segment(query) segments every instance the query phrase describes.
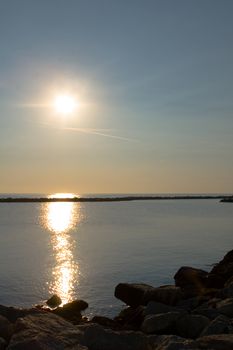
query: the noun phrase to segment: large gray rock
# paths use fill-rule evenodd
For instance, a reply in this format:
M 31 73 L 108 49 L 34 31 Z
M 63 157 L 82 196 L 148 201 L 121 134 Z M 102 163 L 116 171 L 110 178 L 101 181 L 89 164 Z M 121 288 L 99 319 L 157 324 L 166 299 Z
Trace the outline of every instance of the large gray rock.
M 109 329 L 105 329 L 101 326 L 96 324 L 91 324 L 84 329 L 84 335 L 80 341 L 83 345 L 87 346 L 89 350 L 149 350 L 153 349 L 152 344 L 154 339 L 151 339 L 142 333 L 141 332 L 125 331 L 117 332 L 119 331 L 114 331 Z
M 232 327 L 231 320 L 225 316 L 221 315 L 220 315 L 210 322 L 204 330 L 202 331 L 201 336 L 204 336 L 218 334 L 227 334 L 232 332 Z
M 128 305 L 134 307 L 136 307 L 140 305 L 144 305 L 144 298 L 145 294 L 154 289 L 153 287 L 146 284 L 137 284 L 121 283 L 116 286 L 115 291 L 115 297 L 119 299 Z
M 207 272 L 203 270 L 186 266 L 182 266 L 176 273 L 174 277 L 176 286 L 178 286 L 182 288 L 186 288 L 186 287 L 191 285 L 197 289 L 201 289 L 205 286 L 207 275 L 208 277 L 208 272 Z
M 208 325 L 210 321 L 206 316 L 187 314 L 177 319 L 176 323 L 176 327 L 178 334 L 179 335 L 186 338 L 190 338 L 194 339 L 198 337 L 201 333 Z
M 27 316 L 25 315 L 37 314 L 41 312 L 36 308 L 27 309 L 23 309 L 12 307 L 11 307 L 0 305 L 0 315 L 4 316 L 6 318 L 11 322 L 15 322 L 18 318 L 23 317 Z
M 196 341 L 197 347 L 196 346 L 197 349 L 214 350 L 232 350 L 233 348 L 233 334 L 220 334 L 218 335 L 213 335 L 201 337 Z
M 178 312 L 166 312 L 168 313 L 154 315 L 150 315 L 146 316 L 142 324 L 141 329 L 144 333 L 151 334 L 173 334 L 175 333 L 174 324 L 175 326 L 175 321 L 180 317 L 180 313 Z
M 87 348 L 78 345 L 83 333 L 70 323 L 59 317 L 51 313 L 39 313 L 41 314 L 30 315 L 20 319 L 18 319 L 15 325 L 15 332 L 10 341 L 8 348 L 8 350 L 72 350 L 83 350 Z
M 47 300 L 46 303 L 49 307 L 54 308 L 59 306 L 62 302 L 61 298 L 57 295 L 55 294 Z
M 167 285 L 156 288 L 150 289 L 146 291 L 143 298 L 143 302 L 145 305 L 150 301 L 155 301 L 160 302 L 164 304 L 171 305 L 175 305 L 182 299 L 183 295 L 183 294 L 180 287 L 178 287 L 171 285 Z
M 63 305 L 62 307 L 59 307 L 52 311 L 53 313 L 62 317 L 70 321 L 75 324 L 78 324 L 81 320 L 82 318 L 81 311 L 86 310 L 84 309 L 88 308 L 88 303 L 82 300 L 75 300 L 73 301 Z
M 233 298 L 228 298 L 218 302 L 216 305 L 216 309 L 219 313 L 227 316 L 231 318 L 232 316 L 233 318 Z
M 149 285 L 143 284 L 137 284 L 121 283 L 116 286 L 115 291 L 115 297 L 121 300 L 130 306 L 135 307 L 142 305 L 147 305 L 151 301 L 155 301 L 170 305 L 175 305 L 179 301 L 180 301 L 183 296 L 182 290 L 178 287 L 168 285 L 155 288 Z

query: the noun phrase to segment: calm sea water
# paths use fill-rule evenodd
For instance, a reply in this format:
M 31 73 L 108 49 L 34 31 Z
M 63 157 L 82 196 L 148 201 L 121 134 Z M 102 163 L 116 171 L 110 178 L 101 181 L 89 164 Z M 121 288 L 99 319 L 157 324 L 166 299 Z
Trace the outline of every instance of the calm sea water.
M 114 298 L 114 288 L 120 282 L 142 282 L 158 286 L 164 284 L 173 283 L 173 275 L 181 265 L 189 265 L 209 270 L 212 264 L 216 262 L 229 250 L 233 248 L 233 205 L 221 203 L 217 200 L 176 200 L 94 203 L 0 203 L 0 303 L 5 305 L 28 306 L 42 302 L 54 293 L 58 293 L 64 302 L 80 297 L 89 303 L 89 314 L 115 315 L 123 304 Z

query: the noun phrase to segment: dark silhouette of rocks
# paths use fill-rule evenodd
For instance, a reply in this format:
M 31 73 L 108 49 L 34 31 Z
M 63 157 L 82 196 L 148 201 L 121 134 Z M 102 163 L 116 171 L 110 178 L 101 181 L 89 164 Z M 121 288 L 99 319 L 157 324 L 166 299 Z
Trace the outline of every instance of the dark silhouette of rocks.
M 98 315 L 89 320 L 81 314 L 89 306 L 84 300 L 75 300 L 53 310 L 44 306 L 28 309 L 20 309 L 12 307 L 0 306 L 0 349 L 13 350 L 45 350 L 61 349 L 68 350 L 164 350 L 196 350 L 200 349 L 223 350 L 233 350 L 233 251 L 231 251 L 209 272 L 191 267 L 181 267 L 175 275 L 175 286 L 167 286 L 155 287 L 141 283 L 121 283 L 116 286 L 115 296 L 128 305 L 113 319 Z M 214 276 L 216 281 L 221 280 L 225 283 L 210 287 L 210 276 Z M 59 302 L 59 296 L 52 296 L 48 301 L 54 305 Z

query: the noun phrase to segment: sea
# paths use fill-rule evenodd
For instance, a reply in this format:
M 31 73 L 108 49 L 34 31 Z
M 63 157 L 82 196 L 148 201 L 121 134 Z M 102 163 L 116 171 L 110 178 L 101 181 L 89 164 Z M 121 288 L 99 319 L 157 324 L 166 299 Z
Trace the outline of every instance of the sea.
M 42 304 L 53 294 L 57 294 L 61 297 L 63 304 L 75 299 L 83 299 L 89 303 L 87 314 L 90 318 L 93 314 L 114 317 L 121 309 L 124 303 L 114 297 L 114 290 L 117 284 L 123 282 L 145 283 L 155 286 L 174 283 L 173 277 L 180 266 L 192 266 L 209 271 L 215 263 L 219 261 L 227 251 L 233 249 L 233 203 L 220 203 L 219 199 L 165 199 L 149 201 L 144 200 L 116 202 L 60 202 L 38 203 L 0 203 L 0 304 L 21 307 L 29 307 L 33 305 Z M 2 194 L 0 197 L 15 196 L 11 194 Z M 36 197 L 45 195 L 30 195 Z M 29 195 L 16 195 L 20 197 Z M 85 195 L 92 197 L 96 195 Z

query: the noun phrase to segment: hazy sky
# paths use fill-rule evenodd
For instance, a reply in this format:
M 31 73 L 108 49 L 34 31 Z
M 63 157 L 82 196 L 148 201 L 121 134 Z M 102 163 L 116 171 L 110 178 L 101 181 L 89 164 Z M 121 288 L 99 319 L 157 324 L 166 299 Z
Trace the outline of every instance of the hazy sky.
M 0 0 L 0 192 L 38 193 L 55 192 L 95 193 L 166 192 L 184 193 L 217 192 L 233 192 L 233 0 Z M 80 104 L 79 108 L 72 114 L 66 117 L 57 114 L 51 106 L 54 96 L 65 93 L 73 94 Z

